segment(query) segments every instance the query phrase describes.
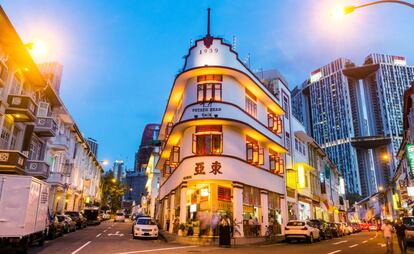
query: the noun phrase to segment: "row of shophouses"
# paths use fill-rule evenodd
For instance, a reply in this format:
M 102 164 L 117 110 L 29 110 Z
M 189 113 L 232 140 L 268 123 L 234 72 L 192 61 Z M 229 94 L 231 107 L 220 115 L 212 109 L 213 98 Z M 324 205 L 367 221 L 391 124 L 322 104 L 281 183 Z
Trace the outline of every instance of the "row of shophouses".
M 142 204 L 152 216 L 156 218 L 165 230 L 175 233 L 184 226 L 186 232 L 195 235 L 214 235 L 217 221 L 224 216 L 230 217 L 235 227 L 235 237 L 260 236 L 265 234 L 267 226 L 272 226 L 274 234 L 284 234 L 284 226 L 290 220 L 321 219 L 332 222 L 346 221 L 346 205 L 344 182 L 336 167 L 322 149 L 306 132 L 304 127 L 291 115 L 290 92 L 287 83 L 277 71 L 263 71 L 255 74 L 240 60 L 232 45 L 220 38 L 212 37 L 209 32 L 204 38 L 196 41 L 185 58 L 184 68 L 175 78 L 162 120 L 158 137 L 162 144 L 154 149 L 147 167 L 148 182 L 146 186 L 148 194 Z
M 398 164 L 394 172 L 391 180 L 386 186 L 382 187 L 375 193 L 359 201 L 351 206 L 349 212 L 349 219 L 353 221 L 365 221 L 370 222 L 381 221 L 385 219 L 392 220 L 406 216 L 414 216 L 414 158 L 414 81 L 410 88 L 405 91 L 403 95 L 403 138 L 399 149 L 397 153 Z
M 79 211 L 86 204 L 100 201 L 100 179 L 102 168 L 64 104 L 59 96 L 60 78 L 62 66 L 56 63 L 35 64 L 27 49 L 27 45 L 22 42 L 4 11 L 0 8 L 0 149 L 0 174 L 7 174 L 30 175 L 50 183 L 49 208 L 50 212 L 60 213 L 66 210 Z

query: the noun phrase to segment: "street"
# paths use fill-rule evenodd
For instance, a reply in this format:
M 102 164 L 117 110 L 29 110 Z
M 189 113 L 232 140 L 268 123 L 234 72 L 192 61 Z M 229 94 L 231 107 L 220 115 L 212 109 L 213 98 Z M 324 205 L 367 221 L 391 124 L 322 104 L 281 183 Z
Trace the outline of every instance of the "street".
M 196 252 L 215 253 L 287 253 L 291 254 L 314 253 L 324 253 L 328 254 L 341 253 L 363 254 L 386 253 L 386 249 L 380 233 L 372 232 L 363 232 L 344 237 L 327 240 L 312 244 L 304 243 L 283 243 L 251 245 L 238 246 L 230 248 L 221 248 L 217 246 L 206 246 L 208 247 L 167 243 L 161 240 L 133 240 L 130 233 L 131 227 L 131 222 L 119 223 L 114 223 L 111 221 L 107 221 L 98 226 L 91 226 L 86 228 L 66 235 L 55 240 L 46 242 L 43 247 L 31 247 L 29 253 L 35 253 L 48 254 L 52 253 L 85 254 L 103 253 L 122 254 L 147 253 L 155 252 L 166 253 L 192 253 Z M 394 240 L 394 253 L 399 253 L 398 246 Z M 414 253 L 414 246 L 410 246 L 407 253 Z

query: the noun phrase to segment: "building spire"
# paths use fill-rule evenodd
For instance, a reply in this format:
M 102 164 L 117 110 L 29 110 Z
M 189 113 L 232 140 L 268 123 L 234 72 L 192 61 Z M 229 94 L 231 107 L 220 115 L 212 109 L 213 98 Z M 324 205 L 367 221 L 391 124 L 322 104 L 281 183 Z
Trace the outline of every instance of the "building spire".
M 203 38 L 204 44 L 208 49 L 212 44 L 213 42 L 213 38 L 210 33 L 210 15 L 211 9 L 209 8 L 207 9 L 208 13 L 207 28 L 207 33 L 205 37 Z
M 208 10 L 208 18 L 207 31 L 207 35 L 211 35 L 210 32 L 210 15 L 211 9 L 210 8 L 206 9 Z

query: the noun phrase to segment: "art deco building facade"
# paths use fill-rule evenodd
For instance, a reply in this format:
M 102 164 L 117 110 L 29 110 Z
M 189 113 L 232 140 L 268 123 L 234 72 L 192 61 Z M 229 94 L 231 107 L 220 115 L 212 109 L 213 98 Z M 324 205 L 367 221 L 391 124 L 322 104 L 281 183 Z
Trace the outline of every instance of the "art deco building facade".
M 195 42 L 185 59 L 184 69 L 175 79 L 161 124 L 159 139 L 163 141 L 160 157 L 156 166 L 162 173 L 160 182 L 159 197 L 161 204 L 160 220 L 164 228 L 174 232 L 178 223 L 192 223 L 194 235 L 210 235 L 214 233 L 212 226 L 205 230 L 204 218 L 218 218 L 225 215 L 229 216 L 236 224 L 235 237 L 241 237 L 256 234 L 264 234 L 267 225 L 287 221 L 286 213 L 282 212 L 286 210 L 285 185 L 285 167 L 292 167 L 288 153 L 291 148 L 289 111 L 290 113 L 290 91 L 285 87 L 281 87 L 276 96 L 267 86 L 240 61 L 236 52 L 220 38 L 214 38 L 208 33 L 204 38 Z M 257 220 L 259 227 L 252 231 L 248 223 L 249 219 Z
M 362 66 L 357 66 L 348 59 L 340 58 L 312 72 L 309 81 L 304 83 L 301 88 L 296 88 L 293 95 L 294 113 L 306 126 L 308 131 L 325 150 L 339 168 L 345 179 L 348 192 L 361 193 L 364 197 L 377 192 L 379 188 L 387 185 L 391 179 L 393 170 L 397 164 L 396 153 L 401 142 L 402 124 L 401 116 L 402 112 L 402 94 L 414 78 L 414 67 L 406 65 L 405 58 L 401 57 L 379 54 L 372 54 L 367 56 Z

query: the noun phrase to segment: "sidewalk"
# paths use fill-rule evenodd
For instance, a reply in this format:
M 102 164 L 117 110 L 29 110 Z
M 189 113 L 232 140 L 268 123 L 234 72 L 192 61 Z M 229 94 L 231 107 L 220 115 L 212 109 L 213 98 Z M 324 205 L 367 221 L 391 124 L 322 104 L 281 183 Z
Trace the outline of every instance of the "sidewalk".
M 177 243 L 193 245 L 208 246 L 214 246 L 214 245 L 218 246 L 218 242 L 219 240 L 217 236 L 213 237 L 204 236 L 200 237 L 196 236 L 180 236 L 173 234 L 163 230 L 159 230 L 159 234 L 166 242 L 171 243 Z M 232 238 L 231 242 L 232 246 L 253 245 L 261 245 L 272 244 L 284 241 L 284 236 L 277 236 L 270 241 L 266 241 L 266 237 L 250 237 L 236 238 Z

